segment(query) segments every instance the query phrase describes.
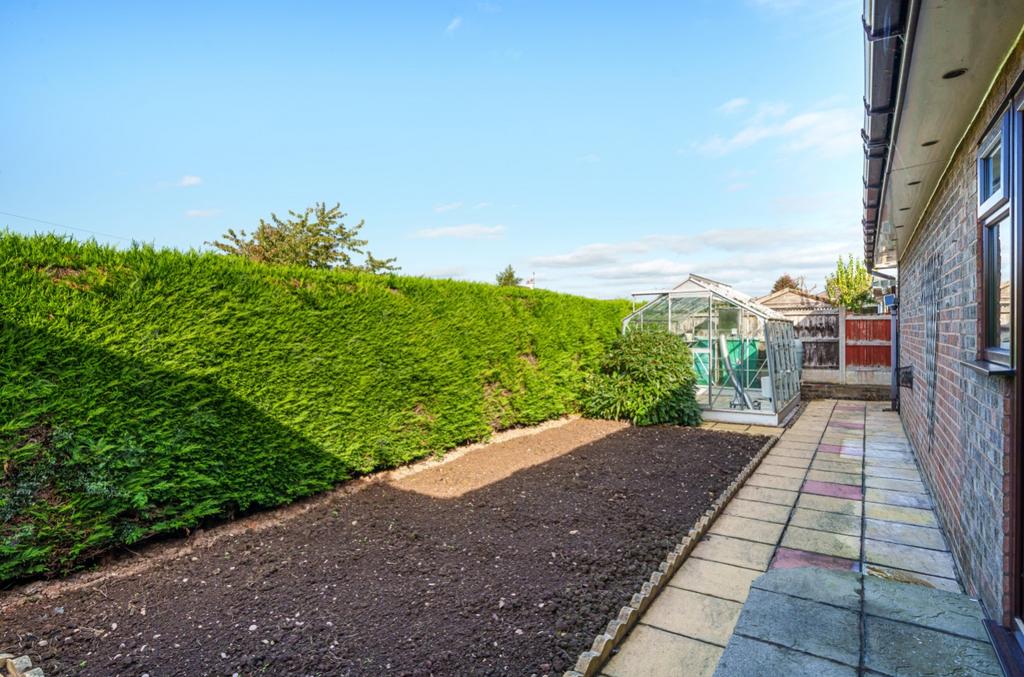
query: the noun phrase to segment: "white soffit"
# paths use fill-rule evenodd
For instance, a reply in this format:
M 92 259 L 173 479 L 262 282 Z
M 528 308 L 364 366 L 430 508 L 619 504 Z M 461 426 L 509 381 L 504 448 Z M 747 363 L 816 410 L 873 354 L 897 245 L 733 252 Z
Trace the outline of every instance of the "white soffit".
M 879 224 L 889 221 L 894 227 L 900 253 L 906 246 L 923 211 L 953 153 L 981 103 L 1005 57 L 1024 25 L 1024 0 L 922 0 L 904 87 L 899 125 L 895 133 Z M 966 67 L 967 73 L 952 79 L 943 79 L 943 74 Z M 930 141 L 939 141 L 933 145 L 923 146 Z

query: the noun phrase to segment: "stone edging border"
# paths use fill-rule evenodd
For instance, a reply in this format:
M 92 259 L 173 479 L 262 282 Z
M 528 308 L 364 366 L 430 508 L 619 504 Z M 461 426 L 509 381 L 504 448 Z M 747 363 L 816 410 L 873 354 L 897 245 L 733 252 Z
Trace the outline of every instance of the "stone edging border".
M 780 439 L 780 435 L 773 435 L 697 521 L 680 543 L 671 551 L 631 600 L 608 624 L 604 632 L 595 638 L 590 649 L 581 653 L 573 669 L 564 673 L 563 677 L 591 677 L 597 673 L 659 593 L 705 535 L 721 512 L 760 464 L 768 453 Z

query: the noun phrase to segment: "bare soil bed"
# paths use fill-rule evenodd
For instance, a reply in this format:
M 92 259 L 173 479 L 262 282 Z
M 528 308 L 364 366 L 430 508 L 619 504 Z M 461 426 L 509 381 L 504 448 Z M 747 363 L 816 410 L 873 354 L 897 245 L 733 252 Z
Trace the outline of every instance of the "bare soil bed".
M 567 669 L 765 441 L 765 437 L 670 427 L 634 428 L 611 422 L 581 420 L 480 448 L 447 462 L 391 481 L 371 483 L 361 491 L 327 495 L 295 515 L 238 531 L 173 557 L 154 557 L 159 545 L 142 552 L 146 559 L 92 585 L 65 585 L 59 595 L 0 593 L 0 652 L 29 655 L 49 675 L 365 675 L 560 674 Z

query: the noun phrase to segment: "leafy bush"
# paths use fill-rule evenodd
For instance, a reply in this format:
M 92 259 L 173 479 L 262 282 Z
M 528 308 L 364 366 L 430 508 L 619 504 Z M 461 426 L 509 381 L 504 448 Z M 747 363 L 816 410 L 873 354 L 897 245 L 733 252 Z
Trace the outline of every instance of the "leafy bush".
M 595 369 L 629 304 L 493 285 L 253 263 L 241 257 L 136 247 L 125 251 L 51 236 L 0 236 L 0 580 L 70 571 L 106 549 L 202 524 L 203 520 L 276 505 L 331 488 L 343 480 L 487 437 L 492 430 L 539 422 L 575 410 L 585 373 Z
M 630 331 L 614 341 L 597 374 L 592 375 L 588 378 L 581 401 L 582 412 L 589 417 L 631 421 L 636 425 L 650 425 L 666 423 L 697 426 L 701 420 L 701 412 L 695 396 L 696 380 L 691 353 L 682 338 L 662 330 L 645 329 Z

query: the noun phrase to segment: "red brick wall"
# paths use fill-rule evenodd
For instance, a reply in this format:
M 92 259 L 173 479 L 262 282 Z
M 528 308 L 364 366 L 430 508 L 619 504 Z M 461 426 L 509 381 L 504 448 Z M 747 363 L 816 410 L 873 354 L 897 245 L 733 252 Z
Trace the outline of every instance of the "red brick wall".
M 900 263 L 900 364 L 914 367 L 913 388 L 901 388 L 901 414 L 968 592 L 979 598 L 989 616 L 1008 623 L 1008 550 L 1011 542 L 1006 536 L 1009 442 L 1010 380 L 1004 377 L 982 375 L 963 366 L 977 358 L 979 347 L 979 234 L 977 224 L 975 153 L 979 140 L 1024 67 L 1024 44 L 1018 44 L 949 168 Z

